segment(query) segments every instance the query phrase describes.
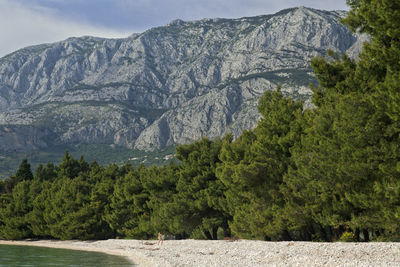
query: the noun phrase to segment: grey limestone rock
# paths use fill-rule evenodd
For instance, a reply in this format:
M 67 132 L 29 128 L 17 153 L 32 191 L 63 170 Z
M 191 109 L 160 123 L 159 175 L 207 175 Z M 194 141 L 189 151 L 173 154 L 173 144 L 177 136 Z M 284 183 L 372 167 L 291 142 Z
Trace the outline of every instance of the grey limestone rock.
M 9 142 L 6 148 L 1 145 L 0 149 L 11 149 L 14 143 L 19 150 L 25 142 L 27 149 L 46 147 L 53 144 L 88 143 L 116 144 L 144 150 L 158 149 L 171 145 L 190 142 L 204 136 L 212 138 L 228 133 L 238 136 L 245 129 L 253 128 L 260 117 L 257 108 L 259 97 L 267 90 L 273 90 L 279 83 L 284 93 L 293 98 L 307 100 L 311 94 L 308 85 L 315 82 L 309 62 L 312 57 L 325 54 L 330 49 L 356 57 L 367 37 L 352 33 L 338 21 L 346 14 L 342 11 L 323 11 L 300 7 L 284 10 L 272 15 L 234 19 L 208 19 L 187 22 L 176 20 L 165 26 L 156 28 L 121 39 L 109 39 L 90 37 L 71 38 L 60 42 L 24 48 L 0 59 L 0 125 L 17 127 L 12 131 L 1 130 L 0 143 Z M 27 127 L 35 138 L 22 134 L 21 127 Z

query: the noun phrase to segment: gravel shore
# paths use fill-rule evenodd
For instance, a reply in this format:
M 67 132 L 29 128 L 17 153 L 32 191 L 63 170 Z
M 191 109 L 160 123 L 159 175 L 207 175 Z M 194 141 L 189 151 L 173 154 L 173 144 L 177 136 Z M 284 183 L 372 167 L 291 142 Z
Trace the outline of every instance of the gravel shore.
M 126 256 L 135 264 L 141 266 L 400 266 L 400 243 L 322 243 L 300 242 L 272 242 L 241 240 L 231 242 L 227 241 L 173 240 L 164 241 L 162 245 L 158 245 L 156 240 L 145 241 L 135 240 L 114 240 L 99 241 L 55 241 L 51 240 L 29 241 L 0 241 L 0 244 L 27 245 L 102 252 L 115 255 Z

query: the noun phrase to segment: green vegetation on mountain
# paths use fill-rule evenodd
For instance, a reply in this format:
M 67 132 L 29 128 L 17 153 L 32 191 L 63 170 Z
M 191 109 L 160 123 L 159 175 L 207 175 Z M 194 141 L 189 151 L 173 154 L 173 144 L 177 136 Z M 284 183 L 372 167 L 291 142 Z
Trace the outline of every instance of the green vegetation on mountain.
M 278 90 L 263 94 L 258 107 L 262 117 L 255 129 L 245 131 L 235 141 L 230 134 L 213 141 L 206 138 L 176 148 L 177 162 L 171 161 L 169 165 L 147 167 L 143 165 L 136 167 L 129 163 L 120 166 L 113 164 L 104 167 L 95 162 L 89 164 L 81 157 L 78 161 L 66 152 L 60 164 L 40 165 L 33 174 L 27 160 L 23 160 L 15 175 L 0 183 L 0 238 L 9 239 L 36 238 L 85 239 L 126 238 L 152 238 L 160 230 L 180 238 L 193 238 L 216 239 L 224 235 L 251 239 L 274 240 L 354 241 L 400 241 L 400 235 L 400 139 L 400 2 L 392 0 L 349 0 L 351 11 L 343 21 L 355 29 L 371 34 L 371 41 L 365 44 L 358 61 L 330 52 L 328 58 L 316 57 L 311 63 L 319 85 L 312 86 L 314 108 L 303 110 L 303 102 L 286 97 Z
M 78 144 L 74 145 L 63 145 L 51 147 L 47 149 L 36 150 L 29 152 L 17 152 L 0 154 L 0 180 L 9 177 L 17 170 L 19 165 L 23 159 L 27 159 L 32 166 L 33 171 L 41 164 L 49 162 L 55 164 L 60 163 L 65 151 L 68 151 L 73 157 L 78 158 L 82 155 L 89 162 L 95 161 L 99 164 L 104 165 L 108 165 L 112 163 L 119 165 L 123 165 L 127 160 L 135 166 L 138 166 L 142 164 L 146 166 L 157 165 L 166 165 L 171 159 L 172 161 L 175 148 L 171 146 L 159 151 L 149 152 L 126 148 L 121 146 L 102 144 Z

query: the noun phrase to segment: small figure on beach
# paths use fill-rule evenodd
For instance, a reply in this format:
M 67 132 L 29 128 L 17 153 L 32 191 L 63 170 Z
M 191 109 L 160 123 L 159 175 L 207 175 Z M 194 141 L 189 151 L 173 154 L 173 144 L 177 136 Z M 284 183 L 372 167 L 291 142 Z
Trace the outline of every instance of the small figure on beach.
M 158 232 L 158 245 L 162 245 L 163 241 L 162 232 L 160 232 L 162 231 Z

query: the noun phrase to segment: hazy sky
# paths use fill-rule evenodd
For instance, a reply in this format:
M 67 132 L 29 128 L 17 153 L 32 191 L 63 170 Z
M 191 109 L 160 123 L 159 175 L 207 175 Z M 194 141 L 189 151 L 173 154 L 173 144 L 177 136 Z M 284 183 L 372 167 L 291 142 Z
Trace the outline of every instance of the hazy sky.
M 220 17 L 233 18 L 266 14 L 272 14 L 282 9 L 299 6 L 303 6 L 328 10 L 348 10 L 344 0 L 230 0 L 0 0 L 0 57 L 25 46 L 58 41 L 73 36 L 93 35 L 103 37 L 125 37 L 135 32 L 141 32 L 152 27 L 164 25 L 174 19 L 191 20 Z

